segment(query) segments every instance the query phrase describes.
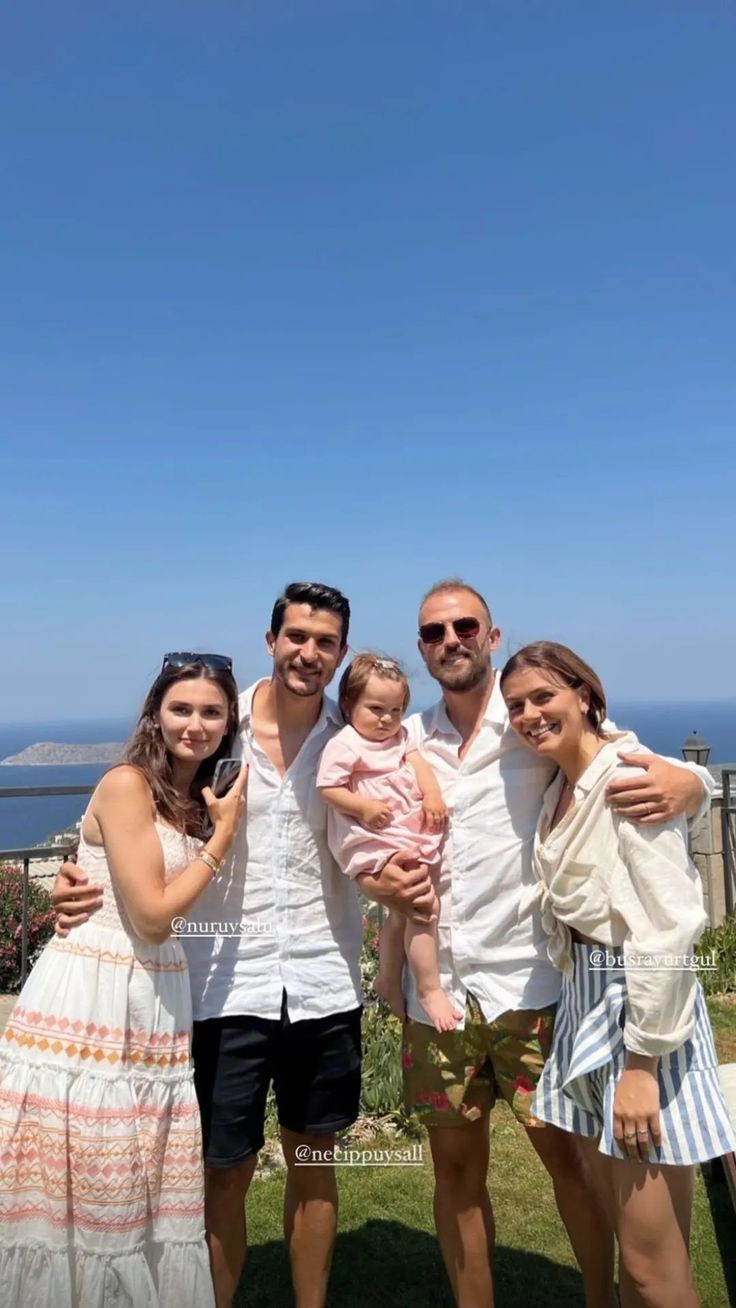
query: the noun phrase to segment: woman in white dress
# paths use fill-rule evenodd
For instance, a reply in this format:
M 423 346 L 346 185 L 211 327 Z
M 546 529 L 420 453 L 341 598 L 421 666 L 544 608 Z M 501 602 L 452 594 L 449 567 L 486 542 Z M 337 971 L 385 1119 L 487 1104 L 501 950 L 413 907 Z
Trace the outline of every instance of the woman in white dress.
M 78 863 L 104 892 L 102 908 L 66 938 L 55 937 L 46 947 L 19 996 L 0 1041 L 0 1302 L 4 1308 L 212 1308 L 214 1300 L 204 1228 L 201 1134 L 190 1056 L 191 1004 L 187 966 L 182 946 L 171 934 L 217 872 L 232 843 L 244 810 L 245 768 L 227 797 L 216 800 L 208 786 L 217 760 L 228 755 L 238 726 L 237 690 L 228 659 L 221 655 L 169 655 L 148 695 L 123 764 L 110 770 L 98 784 L 82 822 Z
M 606 788 L 620 766 L 619 753 L 641 748 L 632 732 L 614 736 L 605 731 L 606 699 L 598 676 L 573 651 L 551 642 L 538 642 L 521 649 L 505 666 L 500 680 L 512 727 L 529 748 L 559 765 L 547 792 L 535 840 L 534 858 L 542 920 L 550 936 L 549 956 L 565 973 L 550 1052 L 531 1109 L 539 1119 L 579 1135 L 619 1245 L 621 1303 L 627 1308 L 697 1308 L 688 1250 L 695 1164 L 734 1149 L 736 1143 L 720 1086 L 712 1034 L 701 987 L 693 967 L 693 950 L 706 922 L 700 876 L 690 860 L 684 819 L 649 826 L 615 815 L 606 801 Z

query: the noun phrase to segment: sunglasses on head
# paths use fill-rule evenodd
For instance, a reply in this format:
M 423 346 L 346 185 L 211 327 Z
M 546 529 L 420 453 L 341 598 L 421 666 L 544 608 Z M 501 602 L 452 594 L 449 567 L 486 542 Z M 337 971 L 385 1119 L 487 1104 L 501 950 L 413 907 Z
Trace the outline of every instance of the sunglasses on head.
M 457 637 L 461 639 L 474 637 L 478 635 L 480 630 L 480 621 L 474 617 L 462 617 L 446 623 L 438 622 L 432 622 L 424 624 L 419 627 L 419 636 L 424 644 L 435 644 L 443 641 L 447 627 L 451 627 Z
M 161 672 L 163 673 L 167 668 L 179 668 L 198 663 L 214 670 L 224 670 L 228 672 L 232 672 L 232 661 L 230 657 L 218 654 L 187 652 L 169 652 L 164 655 Z

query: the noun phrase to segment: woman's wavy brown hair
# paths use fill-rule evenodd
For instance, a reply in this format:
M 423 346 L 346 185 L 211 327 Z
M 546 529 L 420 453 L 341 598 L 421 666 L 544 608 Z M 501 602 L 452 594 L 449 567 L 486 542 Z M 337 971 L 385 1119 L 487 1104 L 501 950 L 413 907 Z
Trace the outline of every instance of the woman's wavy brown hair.
M 143 773 L 151 789 L 156 810 L 162 820 L 181 831 L 194 836 L 206 837 L 209 820 L 201 792 L 211 782 L 217 762 L 231 754 L 239 723 L 238 692 L 232 673 L 223 669 L 211 668 L 200 662 L 194 661 L 182 667 L 165 667 L 147 694 L 137 725 L 120 761 L 137 768 Z M 167 691 L 181 680 L 204 679 L 217 685 L 227 697 L 227 730 L 216 753 L 202 761 L 192 782 L 188 798 L 184 801 L 175 789 L 170 754 L 165 745 L 158 721 L 159 710 Z
M 598 735 L 605 735 L 601 729 L 607 715 L 606 697 L 601 681 L 593 669 L 568 647 L 552 641 L 539 641 L 527 645 L 519 650 L 506 662 L 500 677 L 500 686 L 502 690 L 505 682 L 511 674 L 525 668 L 532 668 L 550 674 L 554 680 L 573 689 L 585 691 L 589 701 L 587 719 Z

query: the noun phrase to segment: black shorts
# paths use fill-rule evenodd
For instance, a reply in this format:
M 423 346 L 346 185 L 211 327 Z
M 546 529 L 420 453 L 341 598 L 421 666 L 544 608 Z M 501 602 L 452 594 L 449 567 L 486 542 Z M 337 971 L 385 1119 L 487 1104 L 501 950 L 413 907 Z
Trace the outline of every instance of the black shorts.
M 358 1116 L 361 1070 L 361 1008 L 295 1023 L 289 1021 L 285 995 L 280 1020 L 271 1020 L 248 1015 L 237 1015 L 194 1022 L 193 1035 L 194 1080 L 201 1113 L 205 1163 L 212 1169 L 231 1166 L 258 1152 L 264 1143 L 264 1123 L 267 1092 L 273 1081 L 280 1126 L 297 1133 L 331 1134 L 352 1124 Z

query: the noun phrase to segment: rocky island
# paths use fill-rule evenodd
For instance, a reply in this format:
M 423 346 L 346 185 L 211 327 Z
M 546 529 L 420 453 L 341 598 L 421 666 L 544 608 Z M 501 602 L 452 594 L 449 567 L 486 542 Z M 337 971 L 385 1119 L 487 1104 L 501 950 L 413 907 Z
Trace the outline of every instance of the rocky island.
M 119 761 L 125 745 L 121 742 L 111 742 L 95 744 L 68 744 L 48 742 L 40 742 L 29 746 L 19 753 L 0 760 L 0 766 L 65 766 L 79 764 L 111 764 Z

